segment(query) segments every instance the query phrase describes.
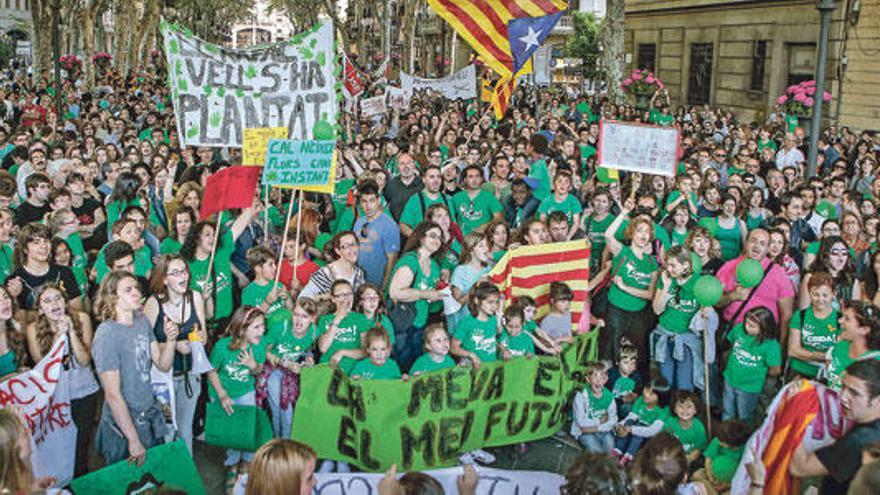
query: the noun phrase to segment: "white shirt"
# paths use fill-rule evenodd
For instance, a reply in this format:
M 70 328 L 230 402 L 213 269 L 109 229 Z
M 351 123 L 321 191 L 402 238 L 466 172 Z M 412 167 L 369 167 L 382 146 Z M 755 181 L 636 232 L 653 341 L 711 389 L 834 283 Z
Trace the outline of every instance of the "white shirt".
M 786 152 L 784 148 L 778 151 L 776 155 L 776 165 L 779 170 L 792 166 L 798 168 L 800 163 L 804 162 L 805 158 L 802 152 L 797 148 L 795 147 Z

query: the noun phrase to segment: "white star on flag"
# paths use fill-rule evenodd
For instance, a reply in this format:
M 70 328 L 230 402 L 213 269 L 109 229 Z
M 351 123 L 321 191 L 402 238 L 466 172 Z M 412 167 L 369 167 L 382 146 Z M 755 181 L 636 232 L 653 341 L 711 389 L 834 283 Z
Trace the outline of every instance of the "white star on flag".
M 527 35 L 520 38 L 520 41 L 526 44 L 525 50 L 528 51 L 533 44 L 535 47 L 540 46 L 539 35 L 541 34 L 541 30 L 536 32 L 531 26 L 529 26 Z

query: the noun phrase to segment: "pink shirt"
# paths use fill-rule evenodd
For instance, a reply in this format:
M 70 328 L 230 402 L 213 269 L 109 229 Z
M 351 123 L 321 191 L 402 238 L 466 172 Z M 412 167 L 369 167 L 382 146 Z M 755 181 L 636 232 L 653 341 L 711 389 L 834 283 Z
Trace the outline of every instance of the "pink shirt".
M 784 269 L 777 264 L 774 264 L 748 303 L 745 309 L 739 315 L 734 323 L 741 323 L 747 311 L 755 307 L 763 306 L 769 309 L 778 323 L 779 317 L 779 308 L 777 303 L 781 299 L 795 297 L 795 291 L 791 280 L 786 273 Z M 725 294 L 735 289 L 737 284 L 736 277 L 736 269 L 739 263 L 744 260 L 746 256 L 741 256 L 725 263 L 719 270 L 716 276 L 723 285 Z M 724 308 L 722 315 L 725 321 L 730 321 L 742 305 L 742 301 L 735 301 Z M 762 261 L 762 266 L 766 269 L 771 260 L 765 257 Z

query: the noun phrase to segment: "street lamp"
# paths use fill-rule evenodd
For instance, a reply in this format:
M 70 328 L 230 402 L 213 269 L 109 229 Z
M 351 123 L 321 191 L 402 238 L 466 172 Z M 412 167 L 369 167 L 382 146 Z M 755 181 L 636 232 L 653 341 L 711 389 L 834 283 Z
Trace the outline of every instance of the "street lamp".
M 808 164 L 808 177 L 813 177 L 816 172 L 818 149 L 818 141 L 820 132 L 825 84 L 825 68 L 827 56 L 829 29 L 831 18 L 837 7 L 836 0 L 817 0 L 816 7 L 820 14 L 820 30 L 818 52 L 818 59 L 816 67 L 815 83 L 816 83 L 812 118 L 810 129 L 810 140 Z

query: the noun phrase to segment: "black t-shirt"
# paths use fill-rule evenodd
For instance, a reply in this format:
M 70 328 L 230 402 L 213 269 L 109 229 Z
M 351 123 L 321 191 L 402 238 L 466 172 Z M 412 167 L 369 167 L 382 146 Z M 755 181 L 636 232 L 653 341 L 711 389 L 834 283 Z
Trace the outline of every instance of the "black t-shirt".
M 846 493 L 849 485 L 862 463 L 862 452 L 864 447 L 880 442 L 880 420 L 862 425 L 858 425 L 833 444 L 816 451 L 816 456 L 830 474 L 823 481 L 821 494 L 829 494 Z
M 95 211 L 101 208 L 102 205 L 98 201 L 91 197 L 85 197 L 81 206 L 71 208 L 74 213 L 82 225 L 92 225 L 95 220 Z
M 36 305 L 34 300 L 36 289 L 48 282 L 55 282 L 60 284 L 63 288 L 69 301 L 79 298 L 81 294 L 77 281 L 72 271 L 68 267 L 55 265 L 51 265 L 49 270 L 43 275 L 39 276 L 34 275 L 28 272 L 22 267 L 20 267 L 14 271 L 11 277 L 18 277 L 22 282 L 23 288 L 17 299 L 20 308 L 27 309 L 31 309 Z
M 21 227 L 29 223 L 42 221 L 45 215 L 51 211 L 51 208 L 47 205 L 40 207 L 36 206 L 26 201 L 18 206 L 15 211 L 14 220 L 15 225 Z

